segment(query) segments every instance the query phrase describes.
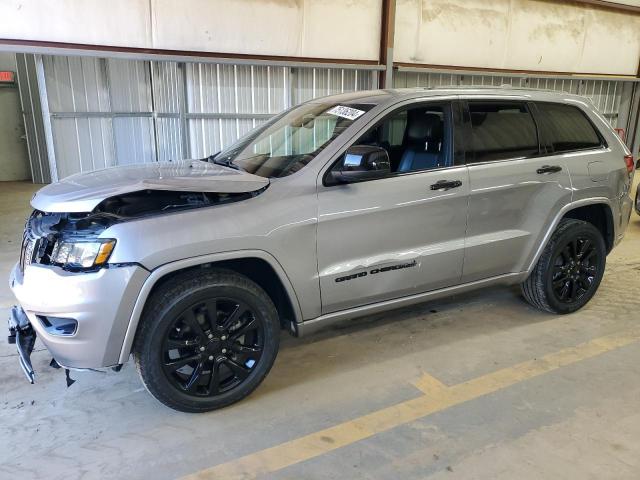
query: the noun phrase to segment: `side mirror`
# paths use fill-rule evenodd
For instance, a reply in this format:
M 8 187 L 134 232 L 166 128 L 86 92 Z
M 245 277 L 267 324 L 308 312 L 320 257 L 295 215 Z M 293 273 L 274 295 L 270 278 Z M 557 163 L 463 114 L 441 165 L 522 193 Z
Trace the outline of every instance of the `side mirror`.
M 331 172 L 330 177 L 333 183 L 350 183 L 382 178 L 387 177 L 390 173 L 390 162 L 388 154 L 386 150 L 380 147 L 364 145 L 356 145 L 348 148 L 341 163 L 337 164 Z

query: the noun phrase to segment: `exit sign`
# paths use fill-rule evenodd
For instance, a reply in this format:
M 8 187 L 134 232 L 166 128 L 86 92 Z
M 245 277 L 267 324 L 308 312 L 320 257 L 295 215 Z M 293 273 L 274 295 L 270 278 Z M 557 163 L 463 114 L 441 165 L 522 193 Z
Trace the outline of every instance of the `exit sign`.
M 15 83 L 15 72 L 11 71 L 0 71 L 0 84 L 11 84 Z

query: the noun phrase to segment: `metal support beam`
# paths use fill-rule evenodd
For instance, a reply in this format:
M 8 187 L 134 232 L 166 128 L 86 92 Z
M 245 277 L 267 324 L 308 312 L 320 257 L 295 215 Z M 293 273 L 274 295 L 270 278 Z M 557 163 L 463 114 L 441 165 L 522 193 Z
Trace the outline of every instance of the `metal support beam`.
M 380 41 L 380 64 L 384 66 L 385 70 L 379 73 L 379 84 L 380 88 L 393 88 L 393 53 L 394 45 L 395 23 L 396 0 L 382 0 L 381 28 Z
M 0 52 L 29 53 L 47 55 L 96 57 L 101 58 L 117 58 L 125 60 L 146 60 L 200 63 L 228 64 L 233 65 L 253 65 L 320 68 L 333 68 L 381 71 L 385 68 L 374 60 L 350 59 L 340 59 L 240 54 L 213 52 L 187 51 L 92 45 L 56 42 L 0 38 Z
M 178 71 L 178 88 L 180 93 L 179 106 L 179 116 L 181 135 L 180 139 L 182 151 L 182 156 L 185 158 L 191 158 L 189 135 L 189 126 L 186 115 L 188 108 L 188 104 L 187 67 L 185 63 L 178 63 L 177 67 Z
M 50 177 L 52 182 L 58 182 L 58 172 L 55 153 L 51 120 L 51 116 L 49 110 L 49 106 L 43 59 L 41 55 L 36 55 L 35 58 L 36 72 L 41 105 L 44 131 L 47 149 L 47 153 L 49 158 Z

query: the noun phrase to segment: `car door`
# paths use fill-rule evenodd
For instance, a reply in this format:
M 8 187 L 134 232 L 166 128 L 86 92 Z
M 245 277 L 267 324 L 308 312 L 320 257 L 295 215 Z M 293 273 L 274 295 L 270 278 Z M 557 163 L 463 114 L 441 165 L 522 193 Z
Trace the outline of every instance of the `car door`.
M 465 105 L 466 162 L 469 168 L 470 187 L 465 256 L 462 281 L 466 282 L 526 270 L 550 223 L 562 206 L 570 202 L 572 191 L 568 170 L 563 158 L 549 155 L 540 133 L 534 104 L 526 101 L 470 100 Z
M 461 148 L 456 147 L 453 122 L 462 115 L 448 102 L 422 102 L 398 107 L 362 134 L 352 145 L 377 145 L 386 149 L 390 156 L 391 173 L 385 178 L 355 183 L 328 186 L 326 180 L 328 171 L 344 162 L 344 152 L 320 175 L 318 189 L 319 209 L 317 239 L 318 265 L 323 314 L 445 287 L 458 283 L 462 273 L 467 207 L 468 183 L 467 167 L 462 164 Z

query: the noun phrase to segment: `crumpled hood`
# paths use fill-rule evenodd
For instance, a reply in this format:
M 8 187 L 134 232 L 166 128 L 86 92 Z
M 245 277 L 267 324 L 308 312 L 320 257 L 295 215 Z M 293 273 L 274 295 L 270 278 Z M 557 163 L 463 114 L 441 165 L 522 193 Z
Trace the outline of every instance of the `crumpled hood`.
M 269 184 L 269 179 L 230 168 L 197 160 L 189 161 L 153 163 L 113 167 L 92 172 L 73 175 L 59 182 L 45 186 L 34 195 L 31 202 L 33 208 L 46 212 L 90 212 L 101 202 L 110 197 L 143 190 L 155 190 L 228 193 L 243 193 L 259 190 Z

